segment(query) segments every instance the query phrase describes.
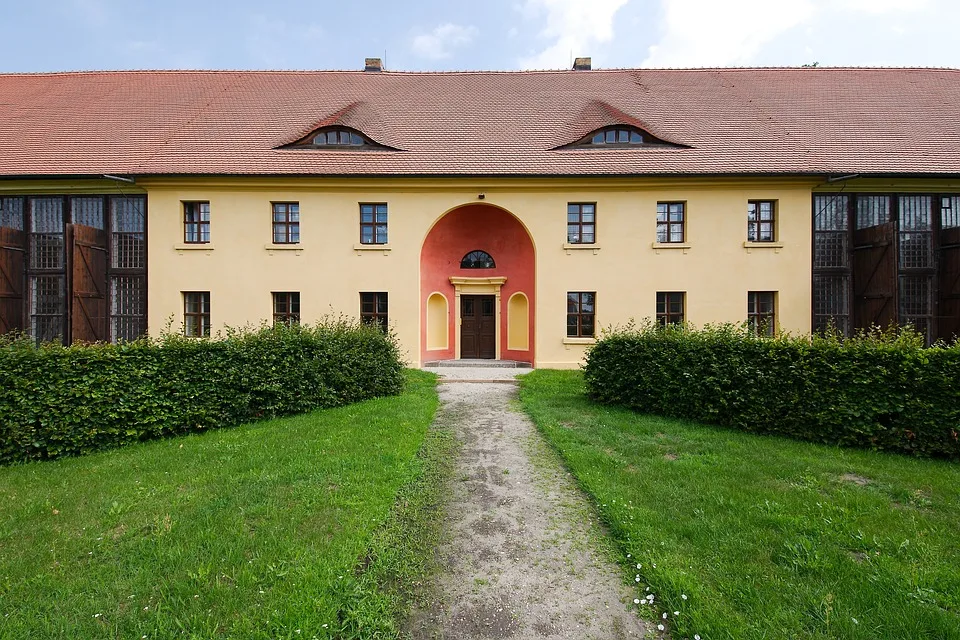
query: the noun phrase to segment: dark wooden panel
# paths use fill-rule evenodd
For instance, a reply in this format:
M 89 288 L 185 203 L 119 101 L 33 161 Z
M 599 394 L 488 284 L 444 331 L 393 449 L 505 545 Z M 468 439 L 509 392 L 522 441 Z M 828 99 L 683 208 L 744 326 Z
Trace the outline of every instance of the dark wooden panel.
M 72 261 L 72 272 L 71 331 L 72 341 L 92 342 L 109 340 L 107 317 L 108 312 L 107 261 L 107 235 L 105 231 L 91 227 L 79 225 L 72 225 Z
M 855 328 L 867 328 L 876 325 L 884 328 L 897 321 L 896 277 L 897 273 L 896 231 L 894 223 L 885 223 L 880 225 L 854 230 L 853 237 L 852 272 L 853 276 L 853 311 Z
M 948 341 L 960 337 L 960 227 L 943 229 L 940 235 L 939 288 L 938 337 Z
M 0 227 L 0 334 L 23 330 L 24 310 L 24 270 L 26 251 L 26 234 L 21 230 L 4 227 Z
M 461 358 L 475 358 L 479 357 L 479 353 L 478 306 L 476 296 L 461 296 Z
M 478 327 L 478 357 L 485 359 L 493 359 L 496 355 L 496 343 L 495 296 L 480 296 Z
M 496 325 L 495 296 L 489 295 L 472 295 L 470 296 L 461 296 L 461 358 L 473 358 L 492 359 L 496 357 Z

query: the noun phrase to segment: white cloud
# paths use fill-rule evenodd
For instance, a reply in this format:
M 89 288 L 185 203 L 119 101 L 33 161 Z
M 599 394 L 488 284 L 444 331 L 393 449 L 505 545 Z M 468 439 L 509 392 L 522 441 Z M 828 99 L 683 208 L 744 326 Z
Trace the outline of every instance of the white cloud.
M 770 2 L 766 0 L 729 0 L 722 2 L 711 0 L 663 0 L 663 35 L 657 44 L 650 46 L 648 57 L 641 65 L 648 67 L 719 66 L 748 64 L 763 46 L 788 30 L 805 23 L 815 15 L 816 8 L 812 0 L 795 0 L 791 2 Z
M 838 6 L 856 12 L 863 12 L 871 14 L 881 14 L 899 11 L 918 11 L 926 9 L 928 5 L 928 0 L 845 0 Z
M 723 66 L 761 64 L 797 64 L 797 55 L 820 56 L 831 64 L 890 64 L 890 52 L 884 50 L 880 33 L 899 35 L 915 33 L 914 25 L 918 19 L 945 20 L 953 0 L 793 0 L 787 3 L 764 0 L 660 0 L 661 12 L 660 34 L 656 43 L 650 46 L 641 67 Z M 826 34 L 835 34 L 843 25 L 847 32 L 842 40 L 830 40 Z
M 469 44 L 479 32 L 477 28 L 470 26 L 462 26 L 450 23 L 438 25 L 431 33 L 418 35 L 413 39 L 412 46 L 413 51 L 422 57 L 436 60 L 450 57 L 453 48 Z
M 613 38 L 613 19 L 618 10 L 629 2 L 629 0 L 527 0 L 520 10 L 528 17 L 546 15 L 546 23 L 539 36 L 552 41 L 546 48 L 520 60 L 520 67 L 526 69 L 567 68 L 571 62 L 570 57 L 589 54 L 596 44 L 607 42 Z

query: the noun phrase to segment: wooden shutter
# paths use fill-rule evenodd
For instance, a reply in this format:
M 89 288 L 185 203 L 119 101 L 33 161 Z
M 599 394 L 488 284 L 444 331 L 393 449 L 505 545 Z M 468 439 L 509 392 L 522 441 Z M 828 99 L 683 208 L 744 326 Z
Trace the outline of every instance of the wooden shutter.
M 939 281 L 940 293 L 938 321 L 938 337 L 950 340 L 960 337 L 960 227 L 943 228 L 940 235 Z
M 22 230 L 4 227 L 0 227 L 0 334 L 23 330 L 23 324 L 25 243 L 26 235 Z
M 897 263 L 896 244 L 896 231 L 894 222 L 885 222 L 874 226 L 855 230 L 853 234 L 853 257 L 852 262 L 854 298 L 854 326 L 860 328 L 868 328 L 875 325 L 885 328 L 897 321 L 896 286 Z
M 91 227 L 80 225 L 68 225 L 68 243 L 71 253 L 72 298 L 71 305 L 71 331 L 72 341 L 92 342 L 109 340 L 108 328 L 107 235 L 104 231 Z

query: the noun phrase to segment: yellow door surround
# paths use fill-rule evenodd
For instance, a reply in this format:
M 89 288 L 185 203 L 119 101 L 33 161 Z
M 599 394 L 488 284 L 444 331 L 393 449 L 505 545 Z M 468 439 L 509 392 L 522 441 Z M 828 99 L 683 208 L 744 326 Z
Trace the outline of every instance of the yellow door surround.
M 455 335 L 455 359 L 461 359 L 461 336 L 460 327 L 462 322 L 461 313 L 461 295 L 495 295 L 496 349 L 496 359 L 501 359 L 501 289 L 507 279 L 506 277 L 449 277 L 450 282 L 455 286 L 455 294 L 454 307 L 457 321 Z

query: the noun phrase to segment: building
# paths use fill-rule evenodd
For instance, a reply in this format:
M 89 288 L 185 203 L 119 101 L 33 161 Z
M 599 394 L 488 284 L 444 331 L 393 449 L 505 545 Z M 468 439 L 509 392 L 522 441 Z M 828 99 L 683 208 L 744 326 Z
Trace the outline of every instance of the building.
M 960 71 L 949 69 L 775 69 L 593 70 L 583 58 L 571 71 L 410 73 L 383 71 L 375 59 L 356 72 L 98 72 L 0 75 L 0 331 L 23 329 L 40 339 L 113 340 L 171 329 L 194 335 L 263 321 L 316 320 L 328 313 L 355 315 L 393 327 L 409 362 L 493 356 L 553 367 L 575 367 L 602 327 L 645 318 L 702 323 L 752 321 L 761 329 L 806 333 L 832 322 L 845 333 L 874 324 L 913 323 L 932 340 L 960 334 Z

